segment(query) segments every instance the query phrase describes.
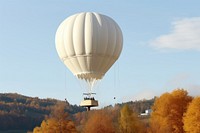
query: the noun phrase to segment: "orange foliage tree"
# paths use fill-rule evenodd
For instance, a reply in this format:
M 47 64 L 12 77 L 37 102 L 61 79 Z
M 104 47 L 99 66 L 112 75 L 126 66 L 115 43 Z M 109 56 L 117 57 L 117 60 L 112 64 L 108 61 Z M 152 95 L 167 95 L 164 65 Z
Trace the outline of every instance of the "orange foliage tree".
M 119 125 L 119 129 L 121 133 L 143 133 L 145 132 L 145 128 L 143 123 L 139 120 L 137 114 L 136 114 L 131 110 L 127 104 L 125 104 L 122 108 L 120 112 Z
M 51 115 L 47 119 L 42 121 L 41 126 L 42 127 L 38 127 L 34 128 L 33 133 L 68 133 L 66 132 L 73 133 L 77 133 L 74 123 L 70 120 L 68 119 L 68 115 L 65 111 L 65 105 L 66 107 L 65 103 L 61 103 L 63 102 L 56 104 L 52 110 Z
M 150 132 L 157 133 L 162 133 L 160 132 L 167 133 L 183 133 L 183 124 L 182 120 L 184 112 L 186 112 L 188 104 L 191 102 L 192 98 L 190 95 L 189 97 L 187 91 L 182 89 L 178 89 L 176 90 L 175 90 L 171 93 L 165 93 L 158 98 L 156 100 L 152 108 L 153 111 L 151 115 L 150 122 Z
M 200 97 L 197 97 L 193 99 L 188 108 L 186 114 L 185 112 L 183 120 L 184 124 L 184 130 L 189 133 L 199 133 L 200 131 Z
M 90 115 L 84 127 L 83 132 L 86 133 L 115 133 L 115 131 L 113 123 L 111 117 L 106 111 L 100 110 L 98 111 L 92 111 L 91 110 Z

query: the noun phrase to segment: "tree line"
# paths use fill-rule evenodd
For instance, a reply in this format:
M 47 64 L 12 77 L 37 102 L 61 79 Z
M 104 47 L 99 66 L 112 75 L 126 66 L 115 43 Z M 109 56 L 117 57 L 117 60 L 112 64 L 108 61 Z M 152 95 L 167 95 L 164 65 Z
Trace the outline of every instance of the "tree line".
M 130 104 L 123 104 L 119 106 L 109 107 L 102 109 L 94 110 L 87 112 L 76 113 L 73 118 L 70 118 L 68 114 L 60 110 L 64 110 L 64 106 L 57 105 L 56 110 L 53 111 L 50 116 L 45 119 L 38 127 L 34 128 L 33 133 L 54 133 L 56 132 L 63 133 L 67 132 L 72 133 L 130 133 L 185 133 L 183 132 L 192 133 L 199 133 L 200 129 L 200 97 L 194 97 L 190 96 L 186 90 L 182 89 L 177 89 L 169 93 L 164 93 L 159 97 L 155 98 L 155 101 L 152 107 L 153 111 L 149 117 L 139 117 L 139 115 Z M 57 114 L 56 116 L 53 114 Z M 61 116 L 57 115 L 60 114 Z
M 149 100 L 143 100 L 127 102 L 128 103 L 115 104 L 115 106 L 108 106 L 104 108 L 87 112 L 86 110 L 75 105 L 73 106 L 66 102 L 53 99 L 43 99 L 26 97 L 21 95 L 15 94 L 3 94 L 3 96 L 0 95 L 0 130 L 17 129 L 25 129 L 31 131 L 35 133 L 56 133 L 54 132 L 65 133 L 65 132 L 74 133 L 120 133 L 182 133 L 186 132 L 191 133 L 199 133 L 200 129 L 200 97 L 194 97 L 190 96 L 186 90 L 182 89 L 175 89 L 174 91 L 165 93 L 158 97 L 155 97 Z M 152 109 L 151 115 L 140 118 L 140 113 L 143 113 L 147 109 Z M 26 100 L 21 100 L 25 97 Z M 46 100 L 50 103 L 45 103 Z M 34 98 L 33 102 L 30 100 Z

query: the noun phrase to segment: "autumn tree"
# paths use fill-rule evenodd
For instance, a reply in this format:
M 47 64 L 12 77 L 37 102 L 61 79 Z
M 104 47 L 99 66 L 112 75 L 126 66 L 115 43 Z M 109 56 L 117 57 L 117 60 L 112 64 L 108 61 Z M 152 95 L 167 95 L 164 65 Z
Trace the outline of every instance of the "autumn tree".
M 80 132 L 82 131 L 83 127 L 87 121 L 88 117 L 88 115 L 90 112 L 91 111 L 86 111 L 84 112 L 80 112 L 73 115 L 73 118 L 77 131 Z
M 197 97 L 193 99 L 191 103 L 190 103 L 186 113 L 185 112 L 183 120 L 184 124 L 184 130 L 189 133 L 200 133 L 200 97 Z
M 50 115 L 47 119 L 42 121 L 41 126 L 42 127 L 38 127 L 34 128 L 34 129 L 33 133 L 64 133 L 68 132 L 71 133 L 75 133 L 77 132 L 74 124 L 71 120 L 68 119 L 68 113 L 65 112 L 65 103 L 60 102 L 58 103 L 54 106 Z
M 83 132 L 86 133 L 115 133 L 115 131 L 113 123 L 110 115 L 103 110 L 100 110 L 96 111 L 92 111 L 91 110 L 90 115 L 84 127 Z
M 136 114 L 131 110 L 127 104 L 125 104 L 122 108 L 120 112 L 119 125 L 119 129 L 121 133 L 144 133 L 145 131 L 145 129 L 142 123 L 138 118 L 137 114 Z
M 186 91 L 182 89 L 178 89 L 176 90 L 175 90 L 171 93 L 165 93 L 158 98 L 156 100 L 152 108 L 153 111 L 151 117 L 150 122 L 151 128 L 151 132 L 156 133 L 162 133 L 160 132 L 169 133 L 183 133 L 183 124 L 182 119 L 184 112 L 186 112 L 187 107 L 189 103 L 192 99 L 192 97 L 188 95 L 187 91 Z

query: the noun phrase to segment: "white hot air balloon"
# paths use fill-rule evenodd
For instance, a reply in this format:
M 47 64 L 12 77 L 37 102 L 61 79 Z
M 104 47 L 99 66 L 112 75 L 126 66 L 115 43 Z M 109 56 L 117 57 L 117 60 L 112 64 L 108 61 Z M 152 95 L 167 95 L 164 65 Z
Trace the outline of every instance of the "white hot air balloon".
M 85 80 L 88 84 L 92 87 L 95 81 L 102 79 L 105 74 L 118 58 L 122 50 L 123 43 L 123 39 L 121 30 L 117 23 L 111 18 L 107 16 L 100 14 L 92 12 L 82 12 L 84 13 L 79 13 L 71 16 L 64 20 L 60 25 L 57 30 L 55 39 L 56 47 L 59 56 L 62 61 L 73 74 L 79 79 Z

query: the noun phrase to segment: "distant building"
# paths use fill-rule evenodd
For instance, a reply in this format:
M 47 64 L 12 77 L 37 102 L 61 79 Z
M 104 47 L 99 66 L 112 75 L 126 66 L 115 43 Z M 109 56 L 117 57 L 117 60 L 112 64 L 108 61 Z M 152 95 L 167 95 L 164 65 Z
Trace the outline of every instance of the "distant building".
M 148 109 L 144 111 L 146 112 L 145 113 L 141 113 L 140 116 L 149 116 L 151 114 L 152 110 L 153 109 Z

